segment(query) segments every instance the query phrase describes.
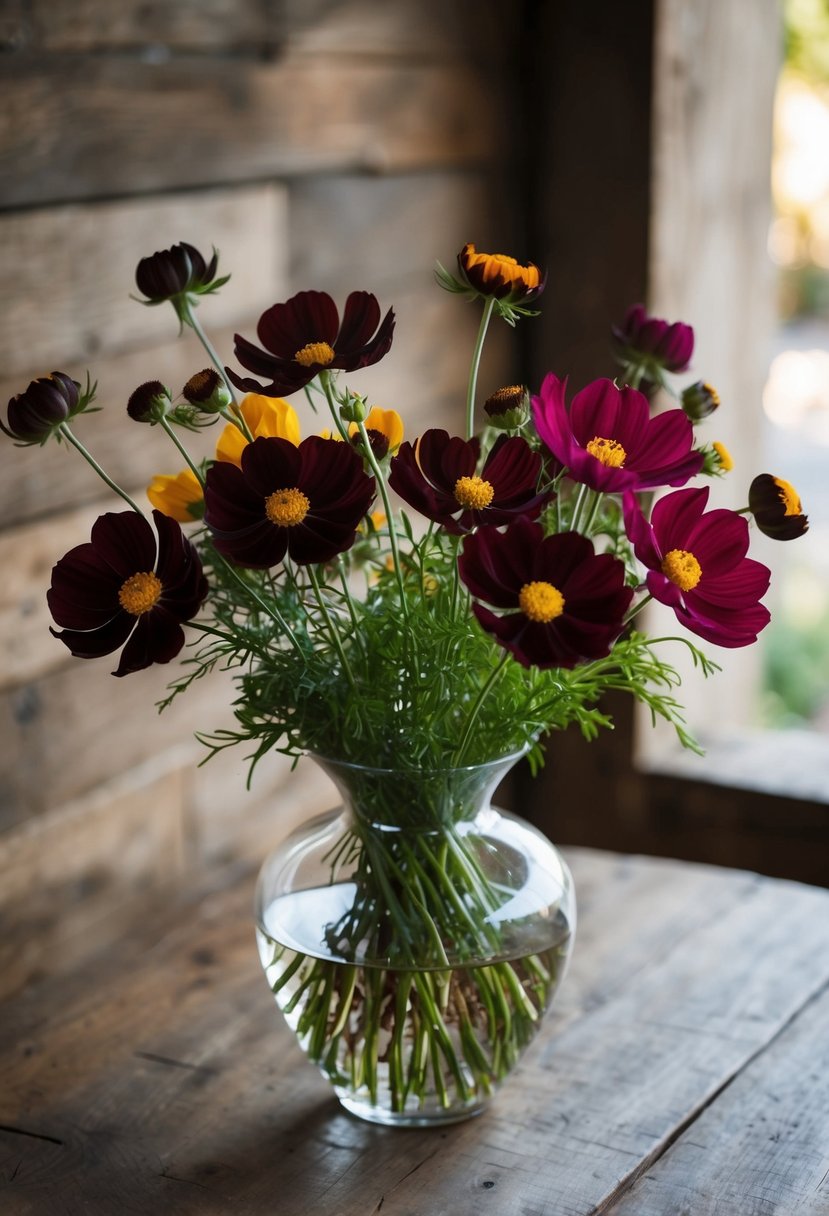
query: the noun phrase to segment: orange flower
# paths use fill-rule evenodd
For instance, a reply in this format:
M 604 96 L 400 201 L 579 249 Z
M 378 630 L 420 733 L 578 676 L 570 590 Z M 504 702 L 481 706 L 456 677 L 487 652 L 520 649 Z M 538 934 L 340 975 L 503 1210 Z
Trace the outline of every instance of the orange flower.
M 481 296 L 492 297 L 513 305 L 526 303 L 540 295 L 544 286 L 544 281 L 537 266 L 532 263 L 522 265 L 513 257 L 503 254 L 478 253 L 473 243 L 467 243 L 457 257 L 460 276 L 465 285 Z
M 185 523 L 202 518 L 204 511 L 203 488 L 189 467 L 174 475 L 156 475 L 147 489 L 147 496 L 152 505 L 163 514 L 181 523 Z

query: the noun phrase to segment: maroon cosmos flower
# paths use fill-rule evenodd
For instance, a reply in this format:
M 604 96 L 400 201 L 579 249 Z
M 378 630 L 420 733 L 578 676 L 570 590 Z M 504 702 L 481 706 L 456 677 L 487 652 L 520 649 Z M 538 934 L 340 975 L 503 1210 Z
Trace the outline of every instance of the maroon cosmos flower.
M 571 478 L 601 492 L 620 492 L 627 489 L 640 490 L 667 485 L 681 486 L 702 468 L 704 455 L 693 450 L 694 437 L 693 426 L 681 409 L 673 409 L 651 418 L 647 397 L 631 387 L 620 389 L 609 379 L 599 379 L 590 383 L 574 397 L 568 412 L 565 402 L 566 382 L 549 372 L 542 385 L 540 395 L 532 398 L 533 416 L 538 434 L 556 458 L 566 467 Z
M 214 290 L 228 280 L 214 281 L 218 263 L 218 254 L 215 249 L 209 264 L 195 247 L 185 242 L 180 242 L 167 250 L 159 251 L 140 260 L 136 269 L 136 286 L 147 299 L 143 303 L 158 304 L 179 297 L 185 293 L 204 294 Z
M 508 524 L 520 516 L 535 518 L 552 496 L 550 492 L 537 493 L 543 458 L 519 436 L 501 438 L 491 449 L 479 476 L 476 472 L 480 455 L 480 442 L 475 436 L 469 440 L 449 436 L 445 430 L 429 429 L 413 444 L 404 442 L 392 461 L 389 484 L 402 499 L 422 514 L 457 536 L 480 526 Z
M 375 295 L 362 291 L 352 292 L 347 298 L 341 323 L 335 303 L 327 293 L 316 291 L 303 291 L 283 303 L 277 303 L 262 314 L 257 327 L 258 336 L 264 350 L 239 335 L 235 335 L 235 354 L 243 367 L 270 380 L 266 386 L 249 377 L 242 377 L 227 367 L 228 378 L 241 390 L 271 396 L 285 396 L 302 388 L 325 369 L 352 371 L 377 363 L 391 348 L 395 321 L 394 312 L 390 308 L 381 322 L 379 305 Z
M 132 511 L 104 514 L 93 524 L 90 542 L 74 547 L 55 565 L 47 598 L 54 621 L 63 631 L 51 630 L 76 657 L 91 658 L 113 653 L 126 642 L 115 675 L 119 677 L 174 658 L 184 643 L 183 623 L 195 616 L 209 589 L 196 551 L 176 521 L 154 509 L 155 532 L 146 518 Z
M 672 323 L 650 316 L 642 304 L 637 304 L 628 309 L 621 324 L 610 326 L 617 354 L 622 363 L 637 365 L 644 364 L 652 373 L 661 370 L 678 373 L 687 370 L 694 348 L 694 332 L 692 327 L 681 322 Z
M 625 586 L 625 566 L 610 554 L 596 555 L 590 540 L 575 531 L 545 537 L 540 524 L 520 519 L 502 533 L 490 528 L 465 538 L 459 562 L 460 576 L 476 601 L 471 607 L 479 622 L 524 666 L 571 668 L 582 662 L 607 656 L 622 630 L 624 616 L 633 595 L 632 589 Z M 485 604 L 503 611 L 499 614 L 490 610 Z
M 705 512 L 709 492 L 708 487 L 676 491 L 657 501 L 648 524 L 633 493 L 625 493 L 623 502 L 625 526 L 637 556 L 648 569 L 646 585 L 653 598 L 674 609 L 678 620 L 690 631 L 715 644 L 732 649 L 753 643 L 770 618 L 770 612 L 758 601 L 769 587 L 770 571 L 764 565 L 746 557 L 749 543 L 748 522 L 739 514 L 722 508 Z
M 42 444 L 67 421 L 86 409 L 94 397 L 94 389 L 87 388 L 86 392 L 82 394 L 80 384 L 64 373 L 54 372 L 49 375 L 34 379 L 24 391 L 11 398 L 8 405 L 7 425 L 0 420 L 0 430 L 23 446 Z
M 205 491 L 205 518 L 217 550 L 240 566 L 265 569 L 278 565 L 287 552 L 297 564 L 325 562 L 352 546 L 358 525 L 369 509 L 375 493 L 375 481 L 364 472 L 362 459 L 350 445 L 312 435 L 297 445 L 277 437 L 259 437 L 243 449 L 240 467 L 225 461 L 216 462 L 207 472 Z

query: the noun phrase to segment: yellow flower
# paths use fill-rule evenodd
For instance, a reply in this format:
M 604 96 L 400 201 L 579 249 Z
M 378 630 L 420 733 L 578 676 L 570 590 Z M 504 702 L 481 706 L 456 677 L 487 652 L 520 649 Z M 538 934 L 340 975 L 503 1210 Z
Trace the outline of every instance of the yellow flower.
M 147 496 L 153 507 L 181 523 L 191 522 L 202 517 L 204 510 L 203 490 L 198 480 L 190 469 L 185 469 L 174 475 L 156 475 L 147 489 Z
M 286 439 L 297 446 L 301 438 L 298 416 L 292 406 L 285 400 L 252 393 L 246 395 L 240 405 L 240 411 L 254 439 L 261 437 L 276 437 Z M 237 425 L 229 423 L 220 434 L 216 447 L 216 459 L 240 465 L 242 453 L 248 441 Z

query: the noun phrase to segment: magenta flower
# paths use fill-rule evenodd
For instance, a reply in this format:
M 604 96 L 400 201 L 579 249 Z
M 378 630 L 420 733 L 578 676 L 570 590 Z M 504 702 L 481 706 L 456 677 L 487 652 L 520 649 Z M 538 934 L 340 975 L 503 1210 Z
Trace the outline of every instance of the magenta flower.
M 356 529 L 370 507 L 375 491 L 374 479 L 364 473 L 362 459 L 350 445 L 312 435 L 297 445 L 277 437 L 259 437 L 243 449 L 240 467 L 225 461 L 216 462 L 207 472 L 205 490 L 205 520 L 212 533 L 215 549 L 241 566 L 266 569 L 277 565 L 287 553 L 299 564 L 325 562 L 349 548 L 355 539 Z
M 524 666 L 571 668 L 584 661 L 606 657 L 623 628 L 623 619 L 634 592 L 626 586 L 624 564 L 610 554 L 596 555 L 589 539 L 572 531 L 545 537 L 540 524 L 519 519 L 503 533 L 493 529 L 481 530 L 465 538 L 459 562 L 460 576 L 474 598 L 473 611 L 481 626 L 490 633 Z M 500 615 L 484 605 L 502 610 Z
M 401 498 L 422 514 L 440 524 L 452 534 L 466 533 L 479 526 L 508 524 L 520 516 L 535 518 L 551 496 L 550 492 L 539 493 L 537 489 L 543 460 L 521 437 L 502 438 L 492 447 L 479 476 L 477 470 L 481 447 L 477 438 L 467 440 L 449 436 L 445 430 L 429 429 L 413 444 L 405 442 L 392 460 L 389 484 Z
M 734 648 L 751 644 L 770 620 L 770 612 L 758 601 L 769 587 L 770 571 L 762 564 L 746 557 L 749 543 L 748 523 L 742 516 L 723 508 L 705 512 L 709 492 L 708 488 L 677 491 L 657 501 L 648 524 L 632 492 L 624 494 L 624 516 L 626 530 L 639 560 L 648 568 L 646 583 L 651 596 L 674 610 L 680 622 L 692 632 L 717 645 Z
M 681 486 L 702 468 L 704 455 L 693 450 L 694 437 L 693 426 L 682 410 L 674 409 L 651 418 L 648 401 L 644 395 L 632 388 L 619 389 L 610 379 L 592 381 L 574 397 L 568 412 L 565 402 L 566 383 L 551 373 L 545 377 L 540 393 L 532 402 L 536 430 L 553 455 L 565 466 L 571 478 L 597 491 L 616 492 L 647 489 L 666 485 Z
M 63 631 L 52 631 L 76 657 L 91 658 L 110 654 L 125 644 L 115 676 L 122 676 L 175 658 L 184 643 L 183 623 L 195 616 L 208 590 L 198 555 L 176 521 L 154 510 L 155 532 L 146 518 L 132 511 L 104 514 L 93 524 L 90 541 L 71 550 L 55 565 L 47 598 L 54 621 Z
M 687 369 L 694 350 L 694 332 L 692 327 L 680 322 L 672 323 L 650 316 L 642 304 L 637 304 L 628 309 L 621 324 L 612 326 L 611 330 L 618 356 L 623 363 L 638 365 L 645 364 L 653 373 L 661 369 L 671 372 L 681 372 Z
M 227 367 L 228 378 L 242 391 L 271 396 L 284 396 L 303 388 L 322 371 L 339 369 L 350 372 L 377 363 L 391 348 L 395 321 L 394 312 L 390 308 L 381 322 L 379 305 L 375 295 L 362 291 L 354 291 L 347 297 L 342 323 L 335 304 L 327 292 L 305 291 L 295 295 L 286 302 L 273 305 L 260 318 L 256 332 L 264 349 L 235 334 L 235 354 L 243 367 L 270 380 L 266 386 L 251 377 L 242 377 Z

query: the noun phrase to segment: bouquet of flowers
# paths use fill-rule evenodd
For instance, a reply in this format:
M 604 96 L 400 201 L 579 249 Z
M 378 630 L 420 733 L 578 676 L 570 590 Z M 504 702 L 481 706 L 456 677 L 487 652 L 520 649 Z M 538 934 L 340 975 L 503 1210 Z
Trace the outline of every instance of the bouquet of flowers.
M 274 991 L 303 1045 L 344 1094 L 363 1093 L 386 1113 L 468 1110 L 503 1076 L 532 1033 L 558 982 L 567 938 L 548 899 L 542 915 L 514 912 L 516 872 L 468 811 L 481 792 L 469 775 L 482 770 L 484 793 L 518 754 L 539 763 L 544 733 L 576 724 L 588 739 L 610 723 L 599 702 L 606 690 L 624 689 L 673 724 L 683 744 L 692 746 L 675 693 L 680 677 L 663 655 L 670 644 L 682 641 L 705 676 L 715 668 L 695 639 L 726 647 L 748 646 L 768 622 L 769 569 L 747 556 L 750 518 L 766 535 L 789 540 L 808 526 L 794 488 L 771 473 L 753 479 L 743 512 L 709 507 L 709 487 L 687 485 L 696 476 L 718 478 L 732 463 L 722 444 L 697 442 L 697 426 L 720 405 L 715 390 L 701 381 L 673 391 L 693 352 L 693 330 L 631 308 L 612 333 L 617 378 L 595 380 L 570 397 L 566 381 L 550 372 L 534 396 L 524 385 L 491 386 L 480 410 L 479 365 L 490 321 L 531 318 L 545 282 L 536 266 L 464 246 L 453 274 L 438 265 L 437 283 L 483 309 L 469 374 L 464 434 L 434 428 L 408 438 L 398 412 L 371 405 L 345 378 L 384 359 L 392 347 L 396 319 L 369 292 L 352 291 L 341 312 L 324 291 L 302 291 L 260 316 L 257 343 L 237 334 L 234 366 L 224 366 L 201 327 L 195 306 L 227 282 L 193 246 L 183 243 L 140 260 L 135 278 L 145 306 L 171 303 L 182 326 L 193 327 L 212 361 L 175 396 L 157 380 L 136 387 L 126 406 L 130 420 L 164 429 L 180 456 L 181 471 L 155 477 L 148 489 L 151 517 L 108 477 L 71 429 L 74 417 L 93 408 L 95 387 L 54 371 L 11 400 L 3 430 L 22 445 L 56 441 L 75 447 L 127 506 L 99 517 L 89 539 L 56 562 L 48 597 L 57 639 L 85 660 L 119 652 L 118 678 L 180 655 L 188 624 L 195 634 L 165 703 L 219 666 L 236 673 L 235 728 L 201 736 L 211 753 L 241 742 L 255 761 L 272 751 L 320 757 L 356 812 L 338 839 L 318 851 L 317 887 L 350 892 L 348 901 L 329 900 L 313 939 L 260 922 L 263 959 Z M 680 637 L 650 637 L 638 627 L 639 613 L 652 597 L 675 610 Z M 214 460 L 194 460 L 182 436 L 220 423 Z M 300 392 L 325 421 L 305 438 L 289 397 Z M 674 407 L 655 409 L 667 389 Z

